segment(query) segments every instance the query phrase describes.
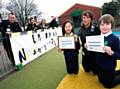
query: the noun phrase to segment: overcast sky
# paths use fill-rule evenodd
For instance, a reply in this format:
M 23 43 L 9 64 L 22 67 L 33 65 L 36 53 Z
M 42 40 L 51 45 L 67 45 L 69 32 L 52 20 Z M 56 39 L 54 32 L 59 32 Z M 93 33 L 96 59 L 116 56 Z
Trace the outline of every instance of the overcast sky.
M 44 12 L 43 17 L 46 16 L 44 17 L 49 16 L 59 16 L 72 6 L 76 3 L 78 3 L 88 5 L 99 7 L 101 7 L 105 2 L 109 2 L 112 0 L 35 0 L 35 2 L 38 6 L 40 11 Z M 10 0 L 2 0 L 7 2 Z
M 35 3 L 38 4 L 40 10 L 45 12 L 47 14 L 55 16 L 59 16 L 60 15 L 65 11 L 76 3 L 84 4 L 94 6 L 100 7 L 104 4 L 103 3 L 112 1 L 110 0 L 35 0 Z

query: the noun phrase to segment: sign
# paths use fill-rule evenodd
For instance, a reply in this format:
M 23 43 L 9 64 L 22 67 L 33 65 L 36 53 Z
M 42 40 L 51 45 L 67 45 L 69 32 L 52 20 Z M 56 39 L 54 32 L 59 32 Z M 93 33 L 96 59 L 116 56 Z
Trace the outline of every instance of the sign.
M 74 36 L 68 36 L 70 37 L 64 36 L 59 36 L 58 39 L 58 47 L 61 49 L 75 49 L 75 45 Z
M 11 38 L 10 36 L 11 45 L 15 61 L 16 66 L 17 65 L 20 64 L 24 65 L 30 62 L 38 57 L 43 54 L 47 52 L 51 49 L 55 47 L 56 46 L 58 41 L 57 40 L 57 29 L 53 30 L 48 29 L 43 31 L 42 33 L 41 30 L 42 29 L 38 30 L 37 32 L 27 31 L 29 32 L 24 32 L 12 33 Z
M 87 50 L 91 51 L 100 52 L 104 52 L 103 48 L 104 46 L 104 36 L 99 35 L 97 36 L 86 36 L 86 38 Z

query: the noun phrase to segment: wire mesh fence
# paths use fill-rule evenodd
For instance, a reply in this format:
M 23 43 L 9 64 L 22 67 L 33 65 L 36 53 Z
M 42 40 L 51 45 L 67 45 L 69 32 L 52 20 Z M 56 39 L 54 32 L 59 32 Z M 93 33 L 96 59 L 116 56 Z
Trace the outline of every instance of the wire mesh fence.
M 2 37 L 0 33 L 0 79 L 2 79 L 9 74 L 15 70 L 15 68 L 12 64 L 8 57 L 7 53 L 3 45 L 3 40 L 6 39 Z

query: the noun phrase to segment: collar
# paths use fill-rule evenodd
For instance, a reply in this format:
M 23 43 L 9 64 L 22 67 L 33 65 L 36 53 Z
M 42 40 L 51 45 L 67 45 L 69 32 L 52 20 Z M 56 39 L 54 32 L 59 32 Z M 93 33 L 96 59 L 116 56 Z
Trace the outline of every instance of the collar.
M 73 36 L 73 32 L 72 31 L 69 35 L 70 36 Z M 65 32 L 65 36 L 68 36 L 68 33 L 67 35 Z
M 112 31 L 107 32 L 109 33 L 103 34 L 102 33 L 100 34 L 106 37 L 112 34 Z

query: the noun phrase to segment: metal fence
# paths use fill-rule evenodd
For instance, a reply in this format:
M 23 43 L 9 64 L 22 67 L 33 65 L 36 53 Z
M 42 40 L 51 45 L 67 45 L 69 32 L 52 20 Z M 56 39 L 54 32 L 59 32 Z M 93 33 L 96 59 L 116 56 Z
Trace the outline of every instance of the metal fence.
M 3 43 L 3 39 L 5 39 L 1 36 L 1 32 L 0 34 L 0 80 L 7 76 L 8 74 L 12 73 L 15 69 L 15 68 L 12 64 L 8 57 L 6 50 L 4 48 Z
M 118 32 L 120 32 L 120 27 L 117 27 L 113 29 L 113 31 Z

